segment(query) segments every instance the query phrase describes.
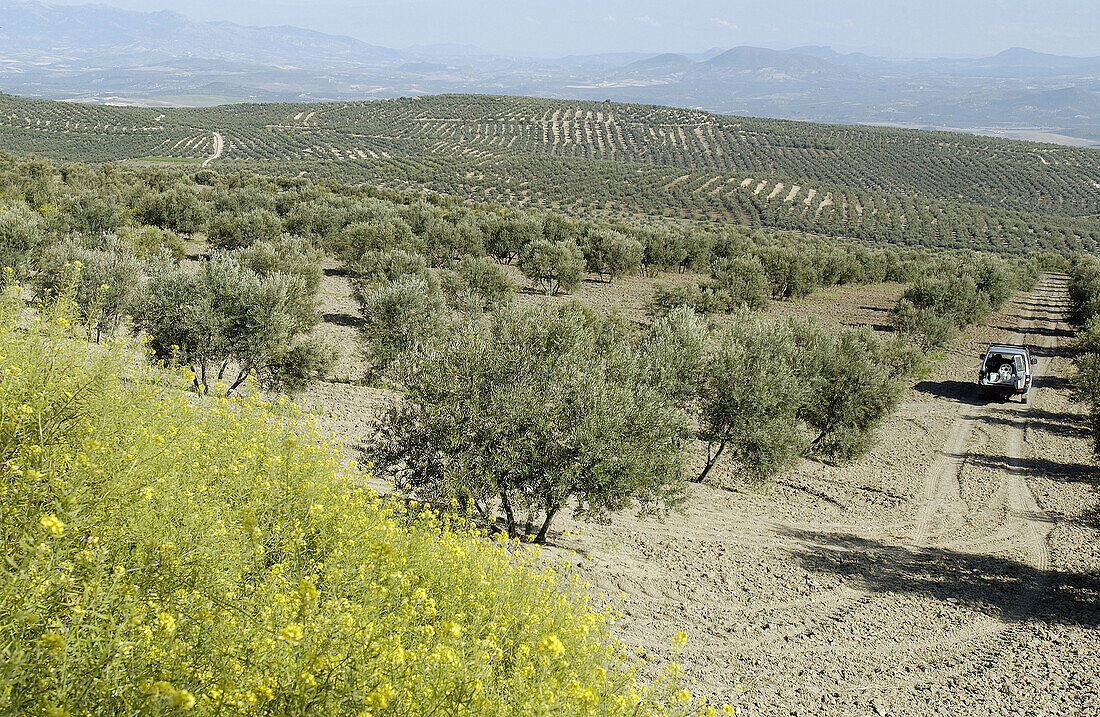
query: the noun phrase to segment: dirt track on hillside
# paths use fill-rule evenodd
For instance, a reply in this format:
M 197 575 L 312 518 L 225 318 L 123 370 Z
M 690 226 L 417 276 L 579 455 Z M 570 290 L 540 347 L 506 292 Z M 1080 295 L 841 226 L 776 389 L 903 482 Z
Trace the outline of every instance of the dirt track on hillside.
M 1004 312 L 960 341 L 932 375 L 911 391 L 870 455 L 854 465 L 837 468 L 808 463 L 765 495 L 697 487 L 685 513 L 661 523 L 620 516 L 608 527 L 561 525 L 581 533 L 561 537 L 555 551 L 576 550 L 575 567 L 625 613 L 617 626 L 621 639 L 659 656 L 678 628 L 690 634 L 682 661 L 699 691 L 721 701 L 733 699 L 738 681 L 746 688 L 739 702 L 752 715 L 1100 714 L 1100 537 L 1092 468 L 1081 415 L 1068 398 L 1064 279 L 1048 275 L 1030 296 L 1020 296 Z M 979 401 L 972 390 L 978 354 L 990 341 L 1030 344 L 1039 360 L 1030 405 Z

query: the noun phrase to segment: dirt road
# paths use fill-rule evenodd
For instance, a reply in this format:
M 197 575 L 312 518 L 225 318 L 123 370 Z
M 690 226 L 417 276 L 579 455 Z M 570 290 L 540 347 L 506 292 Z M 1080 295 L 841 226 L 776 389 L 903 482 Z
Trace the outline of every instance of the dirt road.
M 224 148 L 224 138 L 218 131 L 213 133 L 214 150 L 213 154 L 203 162 L 201 166 L 205 168 L 214 161 L 222 156 Z
M 752 715 L 958 715 L 1015 714 L 1100 715 L 1100 512 L 1080 409 L 1069 400 L 1065 279 L 1049 275 L 1030 296 L 1021 296 L 986 326 L 974 329 L 913 392 L 883 430 L 879 445 L 858 464 L 838 468 L 809 463 L 766 495 L 698 488 L 686 512 L 661 523 L 620 516 L 607 527 L 561 525 L 581 533 L 561 537 L 557 551 L 577 550 L 576 567 L 625 612 L 617 627 L 623 640 L 658 655 L 678 628 L 690 634 L 682 661 L 699 691 L 721 701 L 735 698 L 735 683 L 745 685 L 740 704 Z M 1038 360 L 1030 404 L 981 402 L 972 392 L 978 353 L 991 341 L 1030 344 Z

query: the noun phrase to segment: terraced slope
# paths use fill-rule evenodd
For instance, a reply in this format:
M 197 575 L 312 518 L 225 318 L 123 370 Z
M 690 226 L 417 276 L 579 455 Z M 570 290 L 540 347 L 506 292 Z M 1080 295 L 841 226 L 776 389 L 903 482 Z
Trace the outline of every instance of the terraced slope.
M 156 157 L 205 160 L 214 152 L 214 132 L 225 135 L 224 151 L 213 168 L 239 167 L 431 189 L 514 204 L 552 206 L 578 212 L 623 212 L 724 219 L 748 224 L 929 245 L 1004 249 L 1037 248 L 1067 249 L 1100 247 L 1100 151 L 937 132 L 825 125 L 716 115 L 693 110 L 639 105 L 484 96 L 448 95 L 422 98 L 306 105 L 269 104 L 171 110 L 95 107 L 0 97 L 0 148 L 94 161 Z

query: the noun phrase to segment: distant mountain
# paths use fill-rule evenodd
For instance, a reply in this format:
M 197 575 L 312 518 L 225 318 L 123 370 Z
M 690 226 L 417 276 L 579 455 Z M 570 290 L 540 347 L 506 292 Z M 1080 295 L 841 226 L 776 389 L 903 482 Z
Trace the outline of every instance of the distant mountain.
M 828 46 L 801 46 L 787 50 L 786 53 L 805 55 L 828 61 L 833 64 L 853 68 L 881 67 L 889 63 L 888 61 L 859 52 L 851 53 L 841 53 Z
M 131 62 L 147 59 L 197 56 L 262 64 L 293 65 L 329 63 L 383 64 L 400 59 L 401 54 L 391 49 L 374 46 L 349 37 L 334 36 L 294 27 L 253 27 L 224 22 L 202 22 L 168 11 L 146 13 L 121 10 L 102 5 L 55 6 L 37 2 L 5 2 L 0 2 L 0 47 L 5 54 L 16 52 L 61 53 L 76 58 L 109 55 L 130 58 Z
M 1100 65 L 1100 57 L 1082 58 L 1061 56 L 1037 52 L 1024 48 L 1016 47 L 1005 50 L 990 58 L 976 60 L 975 64 L 994 67 L 1049 70 L 1075 70 L 1080 68 Z
M 666 53 L 633 62 L 613 72 L 612 78 L 622 80 L 632 79 L 651 82 L 666 81 L 684 74 L 694 69 L 698 63 L 685 55 Z
M 1043 137 L 1065 136 L 1100 143 L 1100 58 L 1061 57 L 1015 47 L 989 58 L 887 59 L 812 44 L 783 51 L 758 47 L 712 48 L 702 53 L 608 53 L 548 58 L 501 56 L 470 45 L 418 45 L 399 50 L 294 27 L 255 27 L 223 22 L 206 22 L 173 12 L 132 12 L 101 5 L 64 6 L 29 0 L 0 0 L 0 91 L 45 98 L 117 104 L 204 105 L 250 101 L 313 101 L 396 97 L 456 92 L 626 101 L 693 107 L 719 112 L 840 123 L 867 123 L 1041 132 Z
M 762 70 L 774 70 L 802 75 L 809 73 L 820 73 L 829 74 L 844 71 L 840 67 L 817 57 L 790 52 L 784 52 L 759 47 L 742 46 L 733 48 L 710 59 L 704 63 L 709 69 L 738 72 L 758 72 Z

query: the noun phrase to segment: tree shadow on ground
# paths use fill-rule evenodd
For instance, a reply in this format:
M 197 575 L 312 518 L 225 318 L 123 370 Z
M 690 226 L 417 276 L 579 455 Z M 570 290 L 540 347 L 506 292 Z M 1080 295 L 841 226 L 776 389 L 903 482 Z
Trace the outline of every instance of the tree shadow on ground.
M 1030 336 L 1040 336 L 1065 339 L 1072 338 L 1074 334 L 1071 330 L 1063 328 L 1054 328 L 1039 326 L 1022 329 L 1017 326 L 1000 325 L 991 327 L 996 330 L 1008 333 L 1013 333 L 1022 332 Z M 1030 339 L 1027 343 L 1030 345 L 1035 343 L 1034 339 Z
M 324 322 L 340 326 L 356 328 L 362 326 L 363 322 L 362 318 L 354 315 L 343 313 L 325 313 L 321 315 Z
M 893 545 L 849 534 L 788 529 L 787 534 L 805 545 L 791 553 L 808 572 L 835 576 L 873 592 L 926 595 L 944 601 L 951 599 L 962 605 L 1008 620 L 1035 620 L 1051 624 L 1064 624 L 1092 628 L 1100 627 L 1100 575 L 1054 569 L 1041 570 L 1022 562 L 985 555 L 973 554 L 942 548 L 912 548 Z
M 953 458 L 966 461 L 971 464 L 1000 471 L 1021 470 L 1029 474 L 1045 477 L 1058 482 L 1080 483 L 1096 486 L 1100 483 L 1100 468 L 1089 463 L 1069 462 L 1062 462 L 1040 457 L 1016 459 L 1011 459 L 1001 455 L 976 453 L 950 454 Z
M 1071 412 L 1055 412 L 1033 407 L 1025 408 L 1014 403 L 1006 403 L 1000 407 L 995 407 L 992 411 L 975 417 L 975 419 L 992 426 L 1002 426 L 1006 424 L 1014 424 L 1018 427 L 1044 431 L 1060 437 L 1085 440 L 1089 437 L 1090 431 L 1085 416 Z
M 1068 390 L 1072 388 L 1070 380 L 1065 377 L 1052 375 L 1035 376 L 1034 383 L 1034 387 L 1038 389 L 1050 389 L 1056 391 Z
M 842 323 L 843 326 L 853 328 L 858 328 L 866 326 L 876 333 L 895 333 L 895 327 L 887 324 L 873 323 L 869 323 L 861 321 L 848 321 Z
M 969 405 L 981 405 L 998 401 L 980 396 L 976 383 L 956 380 L 947 380 L 943 381 L 920 381 L 914 387 L 915 391 L 936 397 L 950 400 Z

